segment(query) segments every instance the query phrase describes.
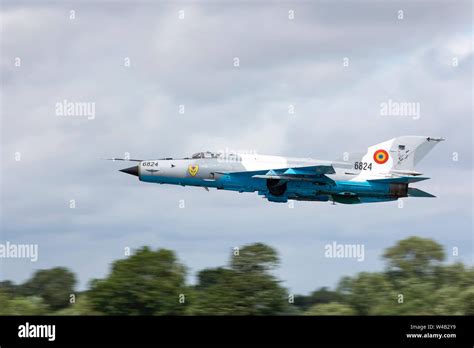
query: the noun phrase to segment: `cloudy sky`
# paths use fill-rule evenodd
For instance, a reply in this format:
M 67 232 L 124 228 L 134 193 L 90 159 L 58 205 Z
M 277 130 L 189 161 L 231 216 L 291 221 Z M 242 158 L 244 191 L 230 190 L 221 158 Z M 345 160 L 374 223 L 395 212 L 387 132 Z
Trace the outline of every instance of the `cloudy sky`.
M 359 1 L 283 2 L 147 2 L 1 1 L 1 242 L 39 244 L 39 261 L 0 259 L 0 280 L 25 281 L 36 269 L 65 266 L 77 273 L 81 290 L 87 286 L 89 279 L 106 276 L 111 261 L 124 257 L 124 247 L 136 248 L 144 245 L 175 250 L 180 260 L 188 266 L 191 283 L 198 270 L 226 264 L 233 247 L 256 242 L 267 243 L 278 250 L 282 262 L 277 274 L 291 293 L 307 293 L 321 286 L 335 286 L 340 276 L 383 269 L 382 252 L 398 240 L 414 235 L 435 239 L 446 248 L 449 260 L 473 264 L 472 137 L 473 86 L 472 2 L 468 1 L 363 2 Z M 203 150 L 233 149 L 267 154 L 335 159 L 347 151 L 363 151 L 370 145 L 401 135 L 443 136 L 448 140 L 437 146 L 417 168 L 433 179 L 415 186 L 439 196 L 435 199 L 405 199 L 401 209 L 397 202 L 351 206 L 296 201 L 292 209 L 286 204 L 270 203 L 254 194 L 146 184 L 117 171 L 128 164 L 99 160 L 104 157 L 122 157 L 128 152 L 132 158 L 182 157 Z M 324 258 L 324 246 L 331 242 L 364 244 L 365 260 Z M 390 101 L 420 103 L 420 117 L 380 115 L 381 104 Z M 95 117 L 56 115 L 56 104 L 65 101 L 95 103 Z M 454 247 L 460 248 L 458 257 L 451 254 Z M 70 209 L 70 200 L 75 200 L 76 208 Z

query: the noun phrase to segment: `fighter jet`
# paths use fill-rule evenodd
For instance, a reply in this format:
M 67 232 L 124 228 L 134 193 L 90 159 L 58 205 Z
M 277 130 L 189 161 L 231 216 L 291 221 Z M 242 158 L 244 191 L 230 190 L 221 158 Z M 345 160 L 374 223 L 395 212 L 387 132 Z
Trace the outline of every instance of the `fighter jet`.
M 434 146 L 444 139 L 424 136 L 401 136 L 369 147 L 365 153 L 346 153 L 341 160 L 327 161 L 308 158 L 295 158 L 239 153 L 215 152 L 199 152 L 188 158 L 167 158 L 146 160 L 113 158 L 109 160 L 125 160 L 138 162 L 139 164 L 119 171 L 138 177 L 141 182 L 203 187 L 207 190 L 211 188 L 243 192 L 256 192 L 271 202 L 285 203 L 289 200 L 330 202 L 334 203 L 355 204 L 393 201 L 405 197 L 436 197 L 431 194 L 410 186 L 411 184 L 428 179 L 415 170 L 415 166 Z

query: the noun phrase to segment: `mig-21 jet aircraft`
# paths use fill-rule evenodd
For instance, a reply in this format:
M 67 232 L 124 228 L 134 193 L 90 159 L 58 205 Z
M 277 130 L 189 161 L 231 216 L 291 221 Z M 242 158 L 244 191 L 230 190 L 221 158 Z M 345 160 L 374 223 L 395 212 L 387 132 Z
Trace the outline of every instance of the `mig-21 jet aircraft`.
M 339 161 L 328 161 L 305 158 L 293 158 L 252 154 L 200 152 L 189 158 L 165 158 L 153 160 L 124 159 L 114 158 L 110 160 L 125 160 L 138 162 L 139 164 L 119 171 L 139 177 L 142 182 L 188 186 L 200 186 L 206 189 L 212 188 L 242 192 L 255 192 L 272 202 L 285 202 L 289 200 L 310 201 L 326 201 L 349 204 L 393 201 L 405 197 L 436 197 L 431 194 L 410 186 L 411 184 L 428 179 L 415 170 L 415 166 L 435 145 L 445 139 L 422 136 L 402 136 L 368 147 L 367 152 L 359 154 L 348 153 Z

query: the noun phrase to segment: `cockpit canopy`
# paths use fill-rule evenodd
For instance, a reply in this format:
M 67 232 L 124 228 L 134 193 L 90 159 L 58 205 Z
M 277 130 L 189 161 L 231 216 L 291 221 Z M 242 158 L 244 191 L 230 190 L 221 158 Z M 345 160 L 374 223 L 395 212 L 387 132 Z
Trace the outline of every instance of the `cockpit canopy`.
M 217 158 L 221 156 L 223 154 L 219 153 L 216 153 L 208 151 L 204 152 L 201 152 L 193 154 L 192 157 L 194 159 L 207 158 L 205 159 Z
M 236 154 L 232 153 L 228 153 L 216 152 L 207 151 L 205 152 L 201 152 L 193 154 L 191 158 L 194 159 L 218 159 L 234 161 L 240 161 L 242 160 L 240 156 Z

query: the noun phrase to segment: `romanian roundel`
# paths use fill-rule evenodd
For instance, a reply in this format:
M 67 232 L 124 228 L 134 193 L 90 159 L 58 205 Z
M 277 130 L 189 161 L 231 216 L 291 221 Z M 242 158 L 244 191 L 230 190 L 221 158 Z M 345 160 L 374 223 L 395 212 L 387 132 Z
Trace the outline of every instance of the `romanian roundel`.
M 375 152 L 373 157 L 374 161 L 378 164 L 383 164 L 387 162 L 389 157 L 388 152 L 382 149 L 380 149 Z

